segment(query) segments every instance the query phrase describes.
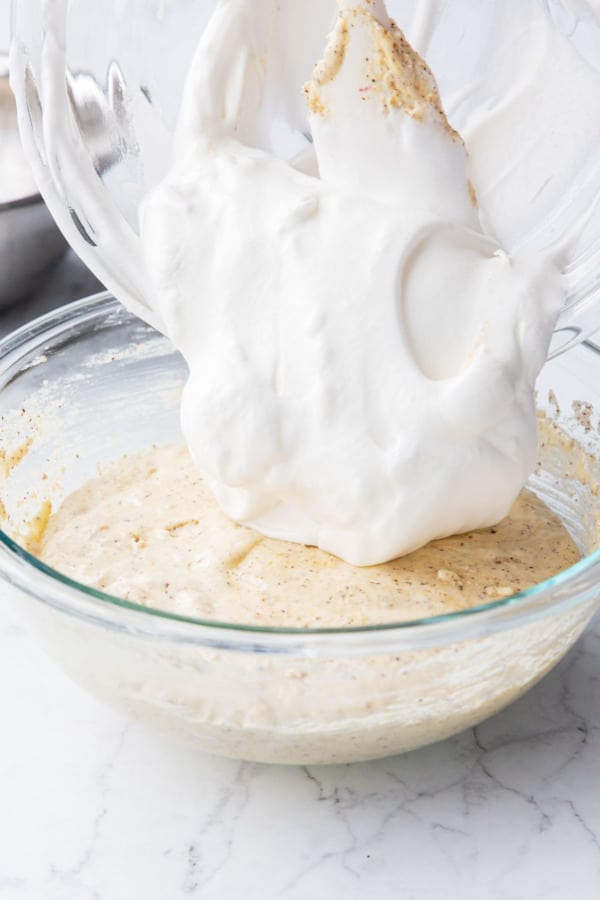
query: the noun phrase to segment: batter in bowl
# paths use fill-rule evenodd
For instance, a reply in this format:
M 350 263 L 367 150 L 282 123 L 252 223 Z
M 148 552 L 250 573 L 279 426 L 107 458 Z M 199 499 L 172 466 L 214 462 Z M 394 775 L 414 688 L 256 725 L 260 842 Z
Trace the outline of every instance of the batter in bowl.
M 356 568 L 319 549 L 268 538 L 228 519 L 195 469 L 185 445 L 160 447 L 122 459 L 68 497 L 50 521 L 36 550 L 45 563 L 80 582 L 133 602 L 185 616 L 257 626 L 312 628 L 374 625 L 429 617 L 481 605 L 515 593 L 547 579 L 576 562 L 581 556 L 561 521 L 531 491 L 523 490 L 507 519 L 497 526 L 441 540 L 400 559 L 368 568 Z

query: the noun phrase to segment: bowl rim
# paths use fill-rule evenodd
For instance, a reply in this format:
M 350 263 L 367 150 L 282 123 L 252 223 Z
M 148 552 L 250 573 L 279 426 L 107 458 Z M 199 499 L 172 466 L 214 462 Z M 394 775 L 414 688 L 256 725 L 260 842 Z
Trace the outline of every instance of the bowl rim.
M 78 617 L 117 630 L 148 637 L 211 645 L 222 648 L 269 652 L 310 651 L 320 652 L 324 648 L 352 647 L 356 653 L 438 646 L 511 629 L 538 619 L 563 612 L 597 598 L 600 591 L 600 548 L 557 575 L 526 590 L 482 605 L 441 615 L 385 624 L 336 628 L 296 628 L 249 625 L 183 616 L 133 603 L 84 585 L 49 567 L 27 551 L 0 528 L 0 578 L 46 605 Z M 0 340 L 0 392 L 9 368 L 28 358 L 42 341 L 89 322 L 117 315 L 123 322 L 138 319 L 106 290 L 57 308 L 29 322 Z

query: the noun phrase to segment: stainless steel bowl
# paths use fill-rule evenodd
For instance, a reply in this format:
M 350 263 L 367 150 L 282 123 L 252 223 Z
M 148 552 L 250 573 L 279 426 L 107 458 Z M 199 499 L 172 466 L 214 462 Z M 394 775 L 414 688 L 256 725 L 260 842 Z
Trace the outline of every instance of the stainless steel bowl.
M 25 297 L 35 289 L 51 267 L 57 263 L 67 249 L 67 243 L 55 223 L 40 194 L 29 190 L 21 197 L 17 186 L 16 195 L 7 200 L 0 195 L 0 309 L 5 307 Z M 8 80 L 8 66 L 5 58 L 0 57 L 0 108 L 2 127 L 0 141 L 15 137 L 17 132 L 17 119 L 15 102 Z M 6 129 L 14 130 L 13 134 L 7 135 Z

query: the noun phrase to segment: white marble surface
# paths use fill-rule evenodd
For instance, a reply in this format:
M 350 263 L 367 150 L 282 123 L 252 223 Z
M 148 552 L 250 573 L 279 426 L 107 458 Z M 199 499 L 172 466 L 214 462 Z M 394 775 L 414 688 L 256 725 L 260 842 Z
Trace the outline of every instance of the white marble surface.
M 475 730 L 437 746 L 397 758 L 360 765 L 309 769 L 268 767 L 211 758 L 129 722 L 98 704 L 66 679 L 29 640 L 16 621 L 11 600 L 0 601 L 0 676 L 2 684 L 3 731 L 0 743 L 0 897 L 4 900 L 171 900 L 190 896 L 205 900 L 359 898 L 420 900 L 564 900 L 569 897 L 598 898 L 600 891 L 600 620 L 556 671 L 516 705 Z
M 475 730 L 437 746 L 395 759 L 335 768 L 285 769 L 213 759 L 146 730 L 98 704 L 65 678 L 30 641 L 18 623 L 18 598 L 0 593 L 0 702 L 3 725 L 0 740 L 0 900 L 175 900 L 191 896 L 203 900 L 329 900 L 333 898 L 379 900 L 555 900 L 600 898 L 600 618 L 557 670 L 520 702 Z M 43 296 L 0 317 L 0 333 L 17 325 L 20 319 L 95 288 L 95 282 L 71 256 L 50 278 Z

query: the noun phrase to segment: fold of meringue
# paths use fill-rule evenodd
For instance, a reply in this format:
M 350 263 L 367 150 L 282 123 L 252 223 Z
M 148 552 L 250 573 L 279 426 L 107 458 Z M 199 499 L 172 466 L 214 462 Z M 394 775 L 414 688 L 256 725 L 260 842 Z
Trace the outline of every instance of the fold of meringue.
M 554 262 L 541 256 L 508 256 L 480 225 L 465 145 L 447 121 L 432 73 L 389 18 L 383 0 L 342 1 L 323 59 L 306 89 L 309 113 L 304 123 L 295 106 L 288 122 L 291 162 L 272 153 L 268 113 L 294 96 L 300 62 L 332 20 L 333 6 L 311 0 L 291 51 L 288 16 L 294 16 L 295 0 L 222 0 L 201 42 L 185 89 L 172 169 L 143 205 L 142 235 L 158 313 L 191 371 L 182 403 L 182 425 L 195 462 L 228 516 L 269 536 L 315 545 L 359 566 L 372 565 L 405 554 L 438 537 L 491 525 L 505 517 L 534 465 L 537 442 L 533 387 L 564 299 Z

